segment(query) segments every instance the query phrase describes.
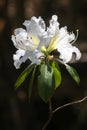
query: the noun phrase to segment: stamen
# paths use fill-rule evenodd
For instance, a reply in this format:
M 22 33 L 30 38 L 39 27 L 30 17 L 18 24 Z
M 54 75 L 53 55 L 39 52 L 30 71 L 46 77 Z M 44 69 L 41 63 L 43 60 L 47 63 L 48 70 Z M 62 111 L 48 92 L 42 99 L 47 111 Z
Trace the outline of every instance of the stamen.
M 73 44 L 76 42 L 76 41 L 78 37 L 78 33 L 79 31 L 77 28 L 76 33 L 76 37 L 74 41 L 70 43 Z

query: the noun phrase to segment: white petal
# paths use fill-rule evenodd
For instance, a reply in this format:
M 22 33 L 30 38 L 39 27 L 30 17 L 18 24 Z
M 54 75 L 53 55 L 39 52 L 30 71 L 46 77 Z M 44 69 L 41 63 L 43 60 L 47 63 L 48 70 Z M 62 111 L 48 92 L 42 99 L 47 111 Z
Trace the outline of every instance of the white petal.
M 24 63 L 28 58 L 30 60 L 32 64 L 37 64 L 38 66 L 41 62 L 41 59 L 39 59 L 45 55 L 41 52 L 37 50 L 31 52 L 27 51 L 26 52 L 22 50 L 18 50 L 17 49 L 16 54 L 13 55 L 14 65 L 16 68 L 17 69 L 19 69 L 21 64 Z
M 16 54 L 13 55 L 14 65 L 16 68 L 16 69 L 20 68 L 20 66 L 22 62 L 20 61 L 21 57 L 23 57 L 25 55 L 25 51 L 23 50 L 18 50 L 17 49 Z
M 58 35 L 57 33 L 58 37 L 57 35 L 58 38 L 56 40 L 55 49 L 57 49 L 62 46 L 64 46 L 62 47 L 71 46 L 71 42 L 76 39 L 75 38 L 75 37 L 74 33 L 70 33 L 70 35 L 67 30 L 67 27 L 65 27 L 67 26 L 63 27 L 60 29 Z
M 50 19 L 50 24 L 48 28 L 47 29 L 47 33 L 50 35 L 54 35 L 56 30 L 59 30 L 59 22 L 57 21 L 58 19 L 59 18 L 55 15 L 53 15 L 51 21 Z
M 65 27 L 61 27 L 59 31 L 59 34 L 60 38 L 64 37 L 68 34 L 66 25 Z
M 26 33 L 26 30 L 22 28 L 18 28 L 14 30 L 14 34 L 16 35 L 24 33 Z M 24 37 L 23 34 L 22 36 Z
M 72 57 L 72 53 L 69 49 L 65 48 L 66 49 L 62 49 L 60 52 L 59 50 L 60 54 L 59 58 L 63 60 L 64 63 L 68 63 L 71 59 Z
M 26 30 L 25 30 L 21 28 L 15 30 L 16 40 L 20 41 L 21 40 L 26 40 L 27 38 L 27 34 Z
M 70 43 L 71 42 L 74 40 L 75 40 L 75 36 L 74 33 L 70 33 L 72 34 L 69 34 L 68 42 Z
M 36 49 L 35 51 L 30 54 L 32 55 L 29 55 L 30 62 L 31 61 L 34 65 L 34 63 L 38 65 L 41 63 L 41 59 L 40 58 L 44 56 L 44 54 L 38 50 Z
M 76 60 L 79 60 L 81 58 L 81 54 L 80 50 L 76 47 L 73 47 L 73 53 L 77 54 L 76 55 Z
M 16 36 L 12 35 L 12 38 L 11 38 L 13 42 L 15 47 L 19 49 L 26 50 L 30 50 L 31 51 L 36 49 L 36 46 L 30 36 L 29 37 L 27 33 L 24 29 L 20 28 L 18 29 L 15 30 L 15 35 Z
M 15 55 L 14 53 L 13 59 L 16 60 L 20 60 L 18 59 L 22 56 L 24 56 L 25 52 L 24 50 L 18 50 L 17 50 Z
M 39 47 L 38 47 L 40 50 L 43 45 L 47 48 L 50 42 L 52 37 L 45 35 L 47 36 L 39 37 L 40 41 Z
M 15 47 L 19 49 L 17 45 L 17 43 L 15 39 L 15 36 L 13 34 L 11 37 L 11 41 L 12 40 Z
M 58 48 L 58 51 L 60 54 L 59 58 L 63 60 L 63 62 L 68 63 L 72 58 L 73 53 L 77 54 L 76 55 L 76 60 L 79 60 L 81 58 L 81 54 L 78 48 L 75 47 L 69 44 L 66 45 L 68 46 L 62 46 Z
M 75 40 L 75 36 L 73 32 L 69 34 L 67 30 L 67 29 L 66 25 L 65 27 L 62 27 L 59 31 L 59 40 L 62 39 L 66 38 L 68 42 L 70 42 L 74 40 Z
M 45 24 L 42 18 L 41 17 L 37 18 L 33 16 L 31 19 L 32 20 L 24 20 L 26 21 L 22 24 L 25 25 L 28 33 L 38 36 L 39 35 L 43 35 L 41 34 L 45 33 Z

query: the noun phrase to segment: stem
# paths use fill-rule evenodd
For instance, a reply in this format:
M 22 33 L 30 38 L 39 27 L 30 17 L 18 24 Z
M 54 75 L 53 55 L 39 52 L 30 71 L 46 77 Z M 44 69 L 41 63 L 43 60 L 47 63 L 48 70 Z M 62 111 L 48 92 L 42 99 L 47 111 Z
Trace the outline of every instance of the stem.
M 53 116 L 52 105 L 51 99 L 50 98 L 48 102 L 49 104 L 49 115 L 48 119 L 45 123 L 42 129 L 42 130 L 46 130 L 47 127 L 51 121 Z
M 85 97 L 79 100 L 65 104 L 56 108 L 57 109 L 52 110 L 52 103 L 50 98 L 48 104 L 49 102 L 49 115 L 48 119 L 45 123 L 42 129 L 42 130 L 46 130 L 47 127 L 51 121 L 54 114 L 56 112 L 59 110 L 60 110 L 68 106 L 70 106 L 76 104 L 81 103 L 87 99 L 87 96 L 85 96 Z
M 69 106 L 80 103 L 86 100 L 87 98 L 87 96 L 85 96 L 85 97 L 79 100 L 65 104 L 59 107 L 54 110 L 53 109 L 53 113 L 57 112 L 57 111 L 66 107 Z

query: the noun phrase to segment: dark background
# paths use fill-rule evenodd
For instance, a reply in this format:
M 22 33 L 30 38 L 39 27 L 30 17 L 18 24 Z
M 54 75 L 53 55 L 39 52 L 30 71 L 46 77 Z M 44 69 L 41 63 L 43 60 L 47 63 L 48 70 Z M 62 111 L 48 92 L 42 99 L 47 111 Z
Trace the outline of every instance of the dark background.
M 16 90 L 14 88 L 14 84 L 19 75 L 24 69 L 28 64 L 29 63 L 22 64 L 21 69 L 17 70 L 15 68 L 13 64 L 13 54 L 14 54 L 16 50 L 11 40 L 11 36 L 15 28 L 21 27 L 24 20 L 29 18 L 34 15 L 36 16 L 40 16 L 46 21 L 47 25 L 49 20 L 53 14 L 54 14 L 58 15 L 58 19 L 61 25 L 59 26 L 67 26 L 69 31 L 74 31 L 74 33 L 76 33 L 76 29 L 79 29 L 79 36 L 76 45 L 81 51 L 82 52 L 82 56 L 81 60 L 76 63 L 72 63 L 72 65 L 78 72 L 80 76 L 81 81 L 79 86 L 77 86 L 73 79 L 69 76 L 67 72 L 63 66 L 61 66 L 62 76 L 63 76 L 62 83 L 55 93 L 53 98 L 52 99 L 53 104 L 53 108 L 55 108 L 66 103 L 80 99 L 86 95 L 87 95 L 87 12 L 87 0 L 0 0 L 0 130 L 40 130 L 48 115 L 48 104 L 45 104 L 39 97 L 37 93 L 36 85 L 36 81 L 33 87 L 34 88 L 33 93 L 31 100 L 31 102 L 29 102 L 28 95 L 29 79 L 26 80 L 21 86 L 21 87 Z M 83 102 L 83 103 L 65 108 L 55 113 L 50 125 L 48 126 L 47 130 L 87 130 L 87 101 Z

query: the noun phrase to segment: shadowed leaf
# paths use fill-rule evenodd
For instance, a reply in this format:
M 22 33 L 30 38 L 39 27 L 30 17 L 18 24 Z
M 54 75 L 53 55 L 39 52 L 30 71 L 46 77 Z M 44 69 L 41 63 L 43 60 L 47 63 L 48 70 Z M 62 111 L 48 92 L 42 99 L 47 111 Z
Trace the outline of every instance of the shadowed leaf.
M 30 64 L 20 75 L 17 80 L 15 84 L 15 88 L 18 88 L 24 81 L 28 76 L 34 67 L 36 65 L 32 64 L 34 65 Z
M 36 70 L 36 66 L 35 66 L 30 79 L 29 84 L 29 100 L 30 98 L 32 93 L 32 89 L 34 81 L 35 71 Z
M 57 86 L 58 88 L 61 83 L 62 78 L 61 75 L 60 69 L 57 63 L 56 62 L 52 62 L 52 67 L 54 74 L 55 84 L 55 88 L 56 90 Z
M 78 85 L 79 85 L 80 81 L 79 75 L 78 74 L 76 70 L 72 67 L 68 65 L 66 65 L 66 68 L 69 73 Z

